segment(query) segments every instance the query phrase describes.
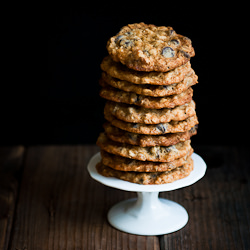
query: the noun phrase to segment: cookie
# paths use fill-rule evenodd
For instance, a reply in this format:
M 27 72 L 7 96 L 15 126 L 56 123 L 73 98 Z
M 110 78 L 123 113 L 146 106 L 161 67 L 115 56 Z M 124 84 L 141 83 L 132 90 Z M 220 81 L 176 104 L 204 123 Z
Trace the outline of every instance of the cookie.
M 101 82 L 104 82 L 103 81 L 111 86 L 124 91 L 128 92 L 132 92 L 140 95 L 156 97 L 163 97 L 171 95 L 179 94 L 181 93 L 190 87 L 196 84 L 198 79 L 197 75 L 195 74 L 193 70 L 191 70 L 185 77 L 182 81 L 169 85 L 160 85 L 142 84 L 138 85 L 124 80 L 120 80 L 111 76 L 104 72 L 102 74 Z
M 161 146 L 147 147 L 141 147 L 113 141 L 108 138 L 105 133 L 101 133 L 98 138 L 97 145 L 103 150 L 109 153 L 121 156 L 128 158 L 144 161 L 166 162 L 170 162 L 181 157 L 185 156 L 191 149 L 190 140 L 183 142 L 177 143 L 176 145 L 172 145 L 168 147 Z
M 167 146 L 174 145 L 180 142 L 182 142 L 188 140 L 194 135 L 197 133 L 196 126 L 185 132 L 174 133 L 170 133 L 162 135 L 146 135 L 134 133 L 132 133 L 125 131 L 113 126 L 109 123 L 108 122 L 103 125 L 107 136 L 112 140 L 117 142 L 130 144 L 133 145 L 137 145 L 141 147 L 158 146 Z
M 187 162 L 187 158 L 193 153 L 193 149 L 191 149 L 185 156 L 177 159 L 171 162 L 157 162 L 143 161 L 135 160 L 123 157 L 108 153 L 104 151 L 101 151 L 102 161 L 103 165 L 107 166 L 116 170 L 122 171 L 126 171 L 147 172 L 160 172 L 173 170 L 173 169 L 178 167 L 181 166 Z
M 190 174 L 193 169 L 193 161 L 191 157 L 189 157 L 187 161 L 188 162 L 182 165 L 184 166 L 178 167 L 170 171 L 160 172 L 150 172 L 152 173 L 145 172 L 139 173 L 141 172 L 131 172 L 119 171 L 106 166 L 99 162 L 96 166 L 97 171 L 102 175 L 108 177 L 113 177 L 117 178 L 134 183 L 146 185 L 151 184 L 160 184 L 171 183 L 175 181 L 186 177 Z
M 172 121 L 168 123 L 153 124 L 153 125 L 138 123 L 129 123 L 118 119 L 114 116 L 109 113 L 105 113 L 105 119 L 107 120 L 113 125 L 123 130 L 125 130 L 129 132 L 142 134 L 159 135 L 170 133 L 184 132 L 189 130 L 193 127 L 198 124 L 198 120 L 196 115 L 193 116 L 186 119 L 182 121 Z
M 163 123 L 167 123 L 171 121 L 178 121 L 183 120 L 195 115 L 195 102 L 192 100 L 191 102 L 174 108 L 153 109 L 149 109 L 121 103 L 117 103 L 108 101 L 105 106 L 104 110 L 104 114 L 111 114 L 117 118 L 123 121 L 134 123 L 155 124 Z
M 158 71 L 165 72 L 187 63 L 195 54 L 190 39 L 175 32 L 172 27 L 157 26 L 143 23 L 135 23 L 123 27 L 117 34 L 117 35 L 110 38 L 107 44 L 107 48 L 108 52 L 114 61 L 120 62 L 130 68 L 139 71 Z
M 107 55 L 103 60 L 101 64 L 101 69 L 109 75 L 114 78 L 127 81 L 138 85 L 142 84 L 159 85 L 169 85 L 180 82 L 192 71 L 190 62 L 189 61 L 185 64 L 170 71 L 166 72 L 145 72 L 132 70 L 123 65 L 123 64 L 113 61 L 111 57 Z
M 101 97 L 111 101 L 116 102 L 136 105 L 142 107 L 152 109 L 173 108 L 176 106 L 183 105 L 190 102 L 192 100 L 193 92 L 192 88 L 190 88 L 183 92 L 177 95 L 173 95 L 164 97 L 151 97 L 135 94 L 136 93 L 127 92 L 114 88 L 110 86 L 103 81 L 100 81 L 100 86 L 101 84 L 102 88 L 99 93 Z

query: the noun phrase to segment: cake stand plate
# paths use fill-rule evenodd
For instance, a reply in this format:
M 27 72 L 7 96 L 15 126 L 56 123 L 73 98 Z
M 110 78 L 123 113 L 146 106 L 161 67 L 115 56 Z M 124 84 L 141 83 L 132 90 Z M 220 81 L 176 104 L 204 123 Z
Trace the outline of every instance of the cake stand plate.
M 194 153 L 191 155 L 194 162 L 194 168 L 190 175 L 184 178 L 171 183 L 156 185 L 144 185 L 132 183 L 115 178 L 102 176 L 97 171 L 95 167 L 97 163 L 101 161 L 100 153 L 96 153 L 90 160 L 87 167 L 91 177 L 97 181 L 107 186 L 121 190 L 137 192 L 138 198 L 131 199 L 123 201 L 113 206 L 108 213 L 108 220 L 111 225 L 120 230 L 128 233 L 140 235 L 160 235 L 174 232 L 184 227 L 188 220 L 188 213 L 182 206 L 175 202 L 168 200 L 169 199 L 158 198 L 159 192 L 170 191 L 185 187 L 191 185 L 196 182 L 204 176 L 206 169 L 206 165 L 203 159 L 198 155 Z

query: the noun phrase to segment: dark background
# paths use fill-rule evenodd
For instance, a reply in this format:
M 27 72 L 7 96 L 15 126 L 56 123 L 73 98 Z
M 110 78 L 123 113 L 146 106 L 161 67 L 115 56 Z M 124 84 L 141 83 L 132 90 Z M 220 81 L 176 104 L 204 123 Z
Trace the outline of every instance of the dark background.
M 228 6 L 204 5 L 171 6 L 167 3 L 161 4 L 146 3 L 136 8 L 127 3 L 115 3 L 121 7 L 114 8 L 106 3 L 98 3 L 94 2 L 84 7 L 77 7 L 38 8 L 32 14 L 32 18 L 26 18 L 27 24 L 26 33 L 21 32 L 21 36 L 14 37 L 19 41 L 23 41 L 28 54 L 27 59 L 20 45 L 21 58 L 17 55 L 18 69 L 11 71 L 17 78 L 5 83 L 1 93 L 1 138 L 0 143 L 4 145 L 21 144 L 29 145 L 34 144 L 75 144 L 94 143 L 102 130 L 104 101 L 98 96 L 99 88 L 98 81 L 101 71 L 99 66 L 103 57 L 107 55 L 106 46 L 107 40 L 118 32 L 121 27 L 129 23 L 140 22 L 151 23 L 157 25 L 172 26 L 177 32 L 190 38 L 196 51 L 196 56 L 191 59 L 192 66 L 199 78 L 199 82 L 194 88 L 194 99 L 197 105 L 197 112 L 200 123 L 197 136 L 192 139 L 193 144 L 238 145 L 247 145 L 249 138 L 248 130 L 249 106 L 249 83 L 248 79 L 249 53 L 248 39 L 249 34 L 247 16 L 243 15 L 244 7 Z M 25 59 L 30 60 L 26 67 Z M 22 30 L 21 24 L 16 30 Z

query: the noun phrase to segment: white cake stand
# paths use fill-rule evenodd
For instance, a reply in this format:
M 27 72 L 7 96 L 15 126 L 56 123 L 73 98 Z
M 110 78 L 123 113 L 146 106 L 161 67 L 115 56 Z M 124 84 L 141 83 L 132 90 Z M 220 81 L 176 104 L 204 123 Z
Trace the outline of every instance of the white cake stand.
M 193 152 L 192 157 L 194 161 L 194 169 L 189 176 L 171 183 L 158 185 L 144 185 L 132 183 L 111 177 L 104 177 L 98 173 L 95 167 L 96 165 L 101 159 L 100 153 L 96 153 L 90 160 L 87 168 L 92 178 L 101 183 L 107 186 L 123 190 L 137 192 L 139 198 L 135 198 L 123 201 L 113 206 L 108 213 L 108 220 L 111 225 L 120 230 L 128 233 L 140 235 L 160 235 L 174 232 L 185 226 L 188 220 L 188 213 L 182 206 L 175 202 L 162 198 L 158 198 L 159 192 L 170 191 L 185 187 L 191 185 L 196 182 L 204 176 L 206 169 L 206 165 L 203 159 L 198 155 Z

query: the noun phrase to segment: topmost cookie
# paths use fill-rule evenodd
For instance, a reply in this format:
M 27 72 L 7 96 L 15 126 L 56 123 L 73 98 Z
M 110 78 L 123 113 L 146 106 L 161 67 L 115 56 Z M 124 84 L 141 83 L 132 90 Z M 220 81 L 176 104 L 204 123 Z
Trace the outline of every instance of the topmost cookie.
M 168 71 L 184 64 L 190 60 L 195 54 L 190 38 L 175 33 L 172 27 L 149 25 L 142 23 L 136 23 L 125 26 L 119 31 L 117 35 L 110 38 L 107 44 L 107 49 L 114 61 L 123 63 L 129 68 L 139 71 L 159 71 L 163 72 Z

